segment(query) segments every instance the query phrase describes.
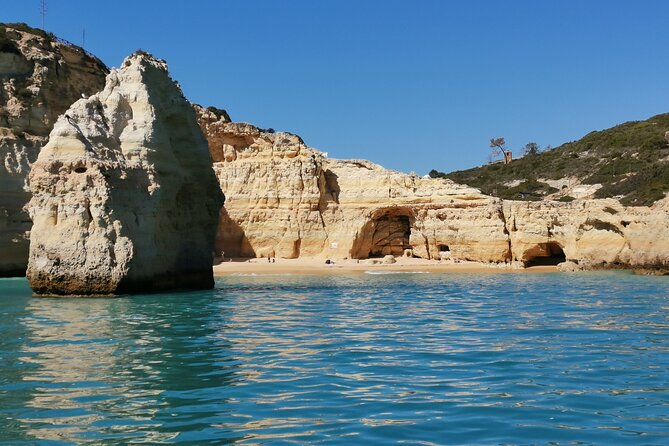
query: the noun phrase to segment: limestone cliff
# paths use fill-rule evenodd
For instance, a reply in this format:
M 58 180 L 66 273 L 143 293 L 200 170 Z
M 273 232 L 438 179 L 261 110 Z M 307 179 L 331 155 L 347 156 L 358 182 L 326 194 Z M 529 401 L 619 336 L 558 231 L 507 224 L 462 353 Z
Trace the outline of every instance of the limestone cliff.
M 29 207 L 33 221 L 27 276 L 34 291 L 39 294 L 104 294 L 163 290 L 175 288 L 207 288 L 213 286 L 211 253 L 219 212 L 223 199 L 212 169 L 207 143 L 198 126 L 193 109 L 168 74 L 166 64 L 144 53 L 136 53 L 124 61 L 122 67 L 111 71 L 101 92 L 77 101 L 58 119 L 29 176 L 32 195 Z
M 440 252 L 455 257 L 480 261 L 496 260 L 503 261 L 508 257 L 508 245 L 503 221 L 500 217 L 500 200 L 480 194 L 478 190 L 446 180 L 434 180 L 389 170 L 367 161 L 359 160 L 342 161 L 325 159 L 322 217 L 328 232 L 328 243 L 322 255 L 337 257 L 364 258 L 389 254 L 399 255 L 408 249 L 412 255 L 429 259 L 440 258 Z
M 229 256 L 294 258 L 300 256 L 344 258 L 365 258 L 371 255 L 400 254 L 410 248 L 414 255 L 426 258 L 438 258 L 443 250 L 462 259 L 505 261 L 510 254 L 499 200 L 480 194 L 476 189 L 458 185 L 449 180 L 427 179 L 388 170 L 367 161 L 358 160 L 344 161 L 327 159 L 324 154 L 306 145 L 297 135 L 262 130 L 249 124 L 231 122 L 227 114 L 216 115 L 215 110 L 198 108 L 201 127 L 208 139 L 217 177 L 227 199 L 222 215 L 216 249 Z
M 317 255 L 324 249 L 327 237 L 320 211 L 321 201 L 321 183 L 324 176 L 322 168 L 322 154 L 306 146 L 300 138 L 292 134 L 263 131 L 252 125 L 243 123 L 231 123 L 227 115 L 213 110 L 198 108 L 199 121 L 208 140 L 215 171 L 222 189 L 234 197 L 222 211 L 216 246 L 216 252 L 225 251 L 227 256 L 244 256 L 249 257 L 278 255 L 289 259 L 302 255 Z
M 660 201 L 653 207 L 625 207 L 615 200 L 577 200 L 571 203 L 506 201 L 481 194 L 477 189 L 457 184 L 447 179 L 419 177 L 389 170 L 368 161 L 329 159 L 294 135 L 261 130 L 249 124 L 231 122 L 228 114 L 213 109 L 198 108 L 200 124 L 208 139 L 216 173 L 227 200 L 220 223 L 216 250 L 230 256 L 363 258 L 405 253 L 429 259 L 442 258 L 511 263 L 521 266 L 569 261 L 575 265 L 590 267 L 609 265 L 641 266 L 669 264 L 669 215 L 667 205 Z
M 605 266 L 653 267 L 665 265 L 669 267 L 669 210 L 662 200 L 651 207 L 625 207 L 613 199 L 575 201 L 570 203 L 504 201 L 504 212 L 509 230 L 512 259 L 526 264 L 546 258 L 562 256 L 566 260 L 587 268 Z
M 103 88 L 105 75 L 108 71 L 104 64 L 75 46 L 57 41 L 54 37 L 21 24 L 4 25 L 0 26 L 0 161 L 0 275 L 24 275 L 28 257 L 28 234 L 31 224 L 27 214 L 23 209 L 30 197 L 27 181 L 27 175 L 41 148 L 46 142 L 49 134 L 58 116 L 83 95 L 89 95 Z

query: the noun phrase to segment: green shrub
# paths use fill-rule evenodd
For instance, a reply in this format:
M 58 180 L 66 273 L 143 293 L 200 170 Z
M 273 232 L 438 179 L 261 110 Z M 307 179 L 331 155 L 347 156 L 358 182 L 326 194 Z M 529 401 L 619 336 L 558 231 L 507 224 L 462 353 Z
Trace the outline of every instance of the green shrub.
M 11 28 L 23 32 L 25 32 L 39 36 L 49 41 L 53 40 L 53 34 L 47 32 L 41 29 L 32 27 L 22 22 L 18 22 L 16 23 L 9 23 L 0 25 L 1 29 Z
M 541 186 L 531 181 L 519 188 L 510 188 L 503 185 L 512 181 L 541 178 L 556 179 L 574 175 L 586 184 L 603 184 L 594 196 L 601 198 L 623 196 L 622 202 L 626 204 L 647 205 L 662 197 L 669 189 L 669 162 L 658 162 L 669 155 L 669 148 L 663 135 L 669 130 L 669 113 L 655 116 L 645 121 L 628 122 L 605 130 L 591 132 L 581 139 L 541 153 L 534 156 L 519 158 L 508 164 L 492 164 L 446 174 L 433 169 L 429 175 L 434 178 L 443 177 L 481 189 L 484 193 L 497 190 L 497 196 L 525 200 L 533 200 L 545 193 L 552 193 L 547 185 Z

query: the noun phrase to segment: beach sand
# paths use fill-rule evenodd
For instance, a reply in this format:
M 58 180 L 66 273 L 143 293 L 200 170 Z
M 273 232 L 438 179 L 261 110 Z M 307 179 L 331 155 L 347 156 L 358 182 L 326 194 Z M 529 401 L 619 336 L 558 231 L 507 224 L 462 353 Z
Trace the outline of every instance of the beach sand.
M 227 259 L 223 262 L 217 261 L 214 265 L 214 275 L 218 276 L 246 274 L 293 274 L 297 275 L 308 274 L 345 274 L 371 272 L 428 272 L 435 273 L 439 272 L 470 273 L 541 273 L 558 271 L 555 266 L 539 266 L 523 269 L 513 268 L 509 266 L 465 261 L 457 263 L 443 261 L 414 258 L 398 257 L 395 264 L 369 264 L 364 260 L 357 261 L 353 259 L 336 260 L 334 264 L 326 264 L 324 259 L 283 259 L 277 258 L 274 263 L 269 263 L 266 258 L 241 259 L 237 258 Z

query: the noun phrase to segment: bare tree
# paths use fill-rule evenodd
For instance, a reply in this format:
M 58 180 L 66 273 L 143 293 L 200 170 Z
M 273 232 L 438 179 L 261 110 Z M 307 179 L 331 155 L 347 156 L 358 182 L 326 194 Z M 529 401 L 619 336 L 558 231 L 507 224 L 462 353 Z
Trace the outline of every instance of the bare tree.
M 503 156 L 506 151 L 505 146 L 505 140 L 502 136 L 498 138 L 491 138 L 490 141 L 491 154 L 489 156 L 489 160 L 492 161 L 496 157 Z

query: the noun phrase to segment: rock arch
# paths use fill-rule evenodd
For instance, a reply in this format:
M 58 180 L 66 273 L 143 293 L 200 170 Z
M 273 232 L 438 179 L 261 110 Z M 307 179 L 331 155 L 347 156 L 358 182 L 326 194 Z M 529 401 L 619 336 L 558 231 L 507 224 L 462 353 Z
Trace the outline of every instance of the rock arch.
M 523 254 L 522 259 L 521 259 L 525 267 L 537 266 L 556 265 L 565 261 L 566 261 L 566 256 L 561 245 L 554 241 L 550 241 L 552 242 L 540 243 L 526 250 Z
M 358 233 L 353 243 L 350 257 L 359 259 L 371 257 L 382 257 L 389 254 L 398 256 L 403 254 L 405 249 L 411 249 L 409 241 L 412 227 L 415 221 L 414 213 L 409 207 L 394 207 L 380 209 L 374 212 Z

